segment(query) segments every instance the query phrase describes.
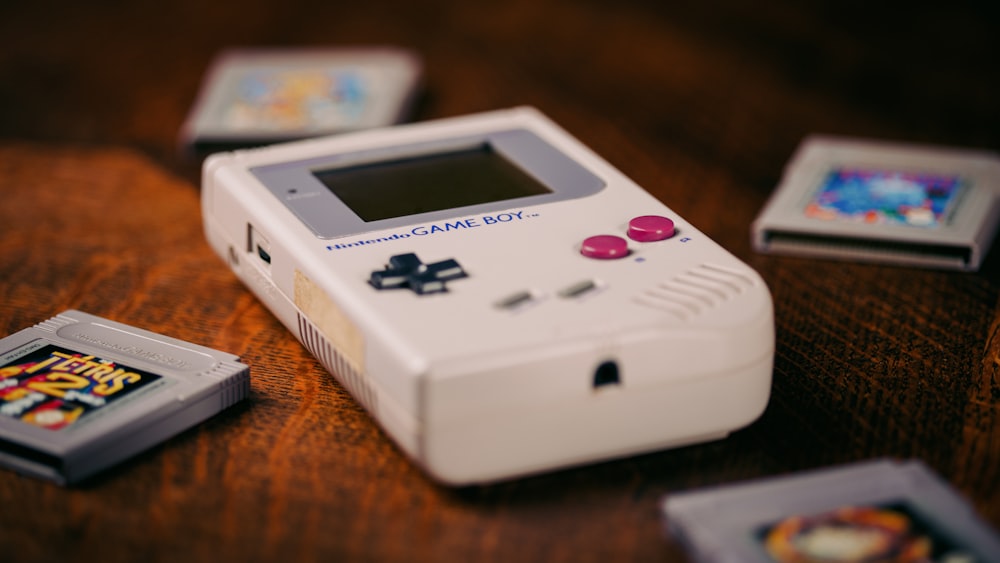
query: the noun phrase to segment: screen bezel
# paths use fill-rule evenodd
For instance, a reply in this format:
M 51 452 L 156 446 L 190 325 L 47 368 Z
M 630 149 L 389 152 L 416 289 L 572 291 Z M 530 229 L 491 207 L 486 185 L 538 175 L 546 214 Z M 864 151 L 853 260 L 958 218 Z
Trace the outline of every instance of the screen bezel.
M 328 239 L 458 217 L 462 217 L 521 207 L 584 197 L 595 194 L 605 187 L 605 182 L 562 151 L 527 129 L 511 129 L 480 134 L 398 145 L 289 162 L 252 167 L 248 170 L 319 238 Z M 548 189 L 548 193 L 526 196 L 366 222 L 316 177 L 314 173 L 339 168 L 347 168 L 473 149 L 486 144 L 500 156 Z

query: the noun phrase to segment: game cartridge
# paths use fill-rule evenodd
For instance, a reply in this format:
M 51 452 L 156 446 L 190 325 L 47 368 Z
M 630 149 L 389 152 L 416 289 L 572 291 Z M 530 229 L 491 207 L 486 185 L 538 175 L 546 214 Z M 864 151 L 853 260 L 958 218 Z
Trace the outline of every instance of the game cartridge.
M 880 459 L 840 467 L 668 495 L 662 504 L 666 532 L 680 540 L 699 562 L 781 563 L 819 561 L 834 563 L 854 561 L 979 563 L 1000 561 L 1000 536 L 977 516 L 969 502 L 921 462 Z
M 0 340 L 0 465 L 64 485 L 80 481 L 205 420 L 249 395 L 249 368 L 233 355 L 70 309 L 58 315 Z
M 991 152 L 811 135 L 800 146 L 786 168 L 780 184 L 752 226 L 753 245 L 758 252 L 973 271 L 977 270 L 994 240 L 1000 218 L 1000 155 Z
M 314 136 L 390 125 L 401 121 L 408 113 L 420 80 L 422 65 L 417 55 L 405 49 L 386 47 L 283 49 L 233 49 L 222 52 L 213 62 L 207 73 L 197 100 L 181 131 L 180 145 L 188 152 L 203 153 L 238 147 L 256 146 Z

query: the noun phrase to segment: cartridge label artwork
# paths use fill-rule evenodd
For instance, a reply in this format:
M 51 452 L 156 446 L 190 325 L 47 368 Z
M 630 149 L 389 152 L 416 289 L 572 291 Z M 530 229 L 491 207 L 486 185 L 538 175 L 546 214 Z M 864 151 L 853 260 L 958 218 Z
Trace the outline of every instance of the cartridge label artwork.
M 11 417 L 32 425 L 58 431 L 72 425 L 130 394 L 160 379 L 159 375 L 140 370 L 98 356 L 78 352 L 59 346 L 48 344 L 0 365 L 0 416 Z

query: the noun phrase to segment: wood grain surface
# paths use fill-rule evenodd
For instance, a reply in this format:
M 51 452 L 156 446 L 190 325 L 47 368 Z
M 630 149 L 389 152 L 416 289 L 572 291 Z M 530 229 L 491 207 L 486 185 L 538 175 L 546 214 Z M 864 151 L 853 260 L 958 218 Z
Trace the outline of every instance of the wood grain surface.
M 248 0 L 240 2 L 58 2 L 6 3 L 0 9 L 0 331 L 9 334 L 70 307 L 238 354 L 253 368 L 251 399 L 83 484 L 70 489 L 0 470 L 0 561 L 191 561 L 686 561 L 683 550 L 662 534 L 658 503 L 670 492 L 884 456 L 922 459 L 964 494 L 988 523 L 1000 528 L 1000 264 L 994 252 L 976 274 L 761 255 L 750 248 L 749 225 L 779 180 L 784 164 L 804 135 L 817 132 L 1000 150 L 1000 13 L 994 3 L 747 2 L 719 0 L 690 5 L 637 1 L 563 0 L 488 2 L 374 0 L 366 3 Z M 409 47 L 423 56 L 427 74 L 413 118 L 421 120 L 525 104 L 536 106 L 688 220 L 763 274 L 775 300 L 777 344 L 771 403 L 760 420 L 724 440 L 488 485 L 455 489 L 434 484 L 415 468 L 339 385 L 243 287 L 204 242 L 200 223 L 198 165 L 176 151 L 177 135 L 211 57 L 226 47 L 386 45 Z

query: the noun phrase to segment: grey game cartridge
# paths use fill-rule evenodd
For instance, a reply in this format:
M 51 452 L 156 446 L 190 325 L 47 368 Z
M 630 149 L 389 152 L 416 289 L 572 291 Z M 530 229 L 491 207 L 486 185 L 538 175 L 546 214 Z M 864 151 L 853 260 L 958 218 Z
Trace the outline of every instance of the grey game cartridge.
M 747 482 L 674 493 L 665 497 L 661 505 L 665 532 L 687 547 L 693 560 L 706 563 L 781 563 L 862 561 L 995 563 L 1000 561 L 1000 537 L 975 511 L 968 499 L 919 460 L 878 459 Z
M 237 356 L 80 312 L 70 310 L 0 340 L 0 465 L 64 485 L 80 481 L 207 419 L 249 395 L 249 369 Z
M 752 225 L 751 232 L 755 250 L 765 253 L 969 271 L 978 270 L 992 244 L 1000 224 L 1000 156 L 995 152 L 815 135 L 804 140 L 784 170 L 782 180 Z

